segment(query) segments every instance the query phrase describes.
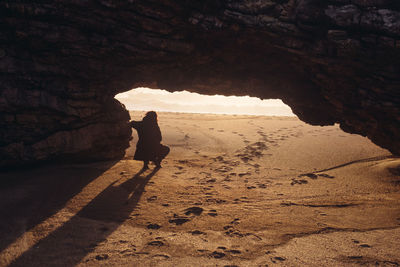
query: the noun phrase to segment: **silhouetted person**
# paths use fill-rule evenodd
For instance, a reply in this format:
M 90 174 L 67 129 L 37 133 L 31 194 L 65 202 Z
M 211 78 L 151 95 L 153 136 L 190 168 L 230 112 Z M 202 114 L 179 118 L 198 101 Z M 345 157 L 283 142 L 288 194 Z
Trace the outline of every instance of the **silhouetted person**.
M 143 170 L 148 169 L 148 165 L 149 161 L 153 161 L 158 168 L 162 167 L 161 166 L 161 162 L 166 156 L 170 151 L 169 147 L 161 144 L 162 137 L 160 129 L 157 122 L 157 114 L 153 111 L 148 111 L 142 121 L 130 121 L 131 126 L 137 130 L 138 134 L 138 141 L 136 147 L 136 151 L 134 157 L 135 160 L 139 160 L 144 162 Z

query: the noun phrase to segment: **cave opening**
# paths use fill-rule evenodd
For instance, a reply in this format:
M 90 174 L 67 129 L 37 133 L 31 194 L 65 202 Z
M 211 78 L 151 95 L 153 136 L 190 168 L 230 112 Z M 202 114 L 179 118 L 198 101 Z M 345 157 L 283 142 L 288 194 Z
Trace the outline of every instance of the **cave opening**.
M 244 96 L 204 95 L 187 91 L 181 91 L 169 92 L 165 90 L 156 89 L 152 89 L 144 87 L 139 87 L 126 92 L 120 93 L 115 96 L 116 99 L 125 105 L 126 109 L 132 111 L 148 111 L 152 110 L 162 112 L 175 112 L 209 114 L 251 115 L 272 116 L 295 116 L 289 106 L 285 104 L 279 99 L 266 99 L 262 100 L 256 97 Z
M 114 98 L 122 103 L 129 112 L 131 120 L 141 120 L 147 111 L 153 110 L 158 113 L 159 123 L 163 137 L 163 143 L 171 147 L 171 158 L 175 161 L 190 159 L 197 160 L 212 159 L 216 161 L 221 160 L 227 164 L 243 164 L 249 168 L 253 166 L 263 166 L 264 170 L 256 169 L 261 173 L 271 169 L 306 171 L 312 165 L 314 170 L 323 169 L 368 157 L 372 158 L 391 154 L 387 151 L 373 144 L 368 138 L 353 134 L 345 133 L 338 124 L 327 126 L 315 126 L 302 121 L 294 114 L 289 106 L 279 99 L 262 100 L 256 97 L 242 96 L 206 95 L 184 91 L 177 91 L 171 92 L 164 90 L 139 87 L 128 91 L 117 94 Z M 137 132 L 132 130 L 132 139 L 125 154 L 125 159 L 133 159 L 135 151 L 135 145 L 138 140 Z M 246 172 L 244 166 L 242 172 Z

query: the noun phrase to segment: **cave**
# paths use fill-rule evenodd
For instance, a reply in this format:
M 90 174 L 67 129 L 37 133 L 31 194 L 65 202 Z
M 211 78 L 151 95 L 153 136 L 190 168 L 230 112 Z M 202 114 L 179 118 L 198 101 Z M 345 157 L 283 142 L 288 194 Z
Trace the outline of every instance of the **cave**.
M 281 98 L 301 120 L 313 125 L 331 125 L 338 123 L 344 131 L 362 135 L 397 156 L 400 152 L 400 4 L 394 0 L 336 0 L 328 1 L 306 0 L 285 0 L 175 1 L 165 0 L 143 1 L 92 0 L 84 1 L 12 1 L 6 0 L 0 2 L 0 72 L 1 78 L 0 101 L 0 167 L 22 166 L 49 160 L 91 161 L 122 158 L 131 136 L 128 111 L 113 97 L 118 93 L 143 86 L 171 91 L 185 90 L 202 94 L 243 95 L 255 96 L 262 99 Z

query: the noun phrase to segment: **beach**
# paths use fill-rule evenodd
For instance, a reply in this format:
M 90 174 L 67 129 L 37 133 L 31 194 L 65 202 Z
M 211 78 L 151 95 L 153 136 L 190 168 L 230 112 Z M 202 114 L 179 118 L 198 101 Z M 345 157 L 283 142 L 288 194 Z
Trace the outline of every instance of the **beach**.
M 56 164 L 0 174 L 2 181 L 10 181 L 0 189 L 0 211 L 2 215 L 0 226 L 0 266 L 324 266 L 400 266 L 400 159 L 361 136 L 343 132 L 338 125 L 321 127 L 309 125 L 294 117 L 176 113 L 160 112 L 158 118 L 163 138 L 162 143 L 170 147 L 171 151 L 158 170 L 150 163 L 150 169 L 141 173 L 142 162 L 133 160 L 138 135 L 134 131 L 130 146 L 123 160 L 82 164 Z M 146 112 L 131 111 L 131 119 L 140 120 Z

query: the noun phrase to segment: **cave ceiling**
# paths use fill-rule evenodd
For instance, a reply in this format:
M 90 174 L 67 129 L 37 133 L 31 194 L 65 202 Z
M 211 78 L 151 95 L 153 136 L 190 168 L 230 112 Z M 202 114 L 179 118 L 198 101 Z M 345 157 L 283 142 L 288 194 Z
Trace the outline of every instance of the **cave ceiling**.
M 2 167 L 59 158 L 82 161 L 122 157 L 129 142 L 131 130 L 128 125 L 129 115 L 122 105 L 114 99 L 115 94 L 141 86 L 164 89 L 171 91 L 186 90 L 203 94 L 242 95 L 282 99 L 302 121 L 315 125 L 330 125 L 337 123 L 347 132 L 363 135 L 395 154 L 400 153 L 400 3 L 394 0 L 338 0 L 334 1 L 300 0 L 219 0 L 195 1 L 149 0 L 124 1 L 120 0 L 52 1 L 38 0 L 28 1 L 2 0 L 0 4 L 0 154 Z

